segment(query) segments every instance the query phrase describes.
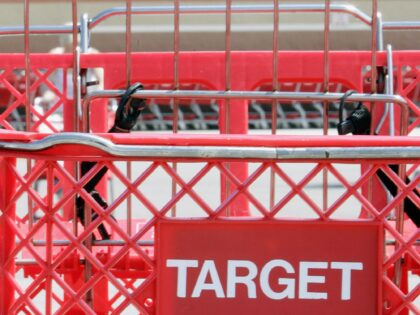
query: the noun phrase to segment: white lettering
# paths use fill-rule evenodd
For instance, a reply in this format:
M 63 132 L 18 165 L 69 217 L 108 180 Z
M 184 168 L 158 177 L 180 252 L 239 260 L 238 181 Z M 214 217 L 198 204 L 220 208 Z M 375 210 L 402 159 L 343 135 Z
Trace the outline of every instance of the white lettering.
M 191 297 L 195 298 L 200 297 L 202 290 L 211 290 L 215 291 L 216 297 L 221 298 L 225 297 L 223 289 L 215 264 L 213 260 L 205 260 L 204 262 L 198 278 Z M 210 283 L 206 283 L 207 275 L 210 279 Z
M 308 283 L 325 283 L 325 276 L 310 276 L 308 271 L 311 269 L 328 269 L 328 262 L 316 262 L 302 261 L 300 262 L 299 279 L 299 299 L 327 299 L 328 297 L 327 293 L 323 292 L 308 292 Z
M 202 261 L 191 259 L 166 259 L 166 267 L 176 269 L 177 282 L 176 297 L 181 298 L 199 298 L 204 291 L 213 291 L 216 298 L 237 298 L 237 285 L 245 285 L 247 292 L 247 298 L 252 299 L 257 298 L 257 285 L 259 284 L 262 293 L 268 298 L 273 300 L 290 299 L 295 299 L 297 294 L 299 299 L 322 300 L 328 299 L 328 293 L 318 289 L 310 289 L 310 284 L 325 284 L 325 290 L 333 286 L 327 278 L 330 273 L 315 272 L 311 269 L 318 269 L 322 270 L 332 269 L 341 271 L 341 300 L 351 300 L 353 271 L 361 271 L 364 267 L 363 262 L 342 262 L 338 261 L 328 262 L 301 261 L 296 269 L 291 263 L 282 259 L 273 259 L 264 264 L 259 274 L 258 264 L 249 260 L 230 260 L 224 261 L 204 260 L 201 268 L 191 274 L 191 268 L 198 268 Z M 281 268 L 286 275 L 274 280 L 274 268 Z M 216 263 L 219 268 L 225 268 L 226 282 L 224 275 L 221 282 L 219 273 L 216 267 Z M 191 295 L 187 292 L 187 284 L 193 282 L 193 289 Z M 276 290 L 272 285 L 275 281 L 281 287 Z M 199 270 L 198 278 L 191 279 Z M 222 284 L 226 283 L 226 288 Z
M 283 291 L 279 292 L 275 292 L 270 286 L 269 282 L 270 274 L 273 268 L 279 267 L 284 269 L 287 273 L 291 274 L 296 273 L 291 264 L 284 260 L 278 259 L 276 260 L 271 260 L 262 268 L 260 276 L 260 285 L 262 290 L 266 296 L 274 300 L 278 300 L 286 298 L 293 299 L 295 296 L 295 280 L 290 278 L 278 278 L 278 285 L 286 285 L 286 287 Z
M 331 268 L 334 269 L 338 269 L 342 270 L 342 278 L 341 299 L 344 300 L 350 300 L 351 298 L 351 271 L 354 270 L 363 270 L 363 264 L 359 262 L 332 262 L 331 264 Z
M 258 271 L 257 266 L 253 262 L 245 260 L 228 260 L 227 273 L 227 298 L 236 298 L 236 284 L 243 284 L 247 286 L 248 294 L 248 298 L 256 298 L 256 286 L 253 280 L 257 275 Z M 237 275 L 237 268 L 243 268 L 248 270 L 247 275 L 241 276 Z
M 184 298 L 186 297 L 186 293 L 187 273 L 187 268 L 194 268 L 198 267 L 198 260 L 194 260 L 174 259 L 168 259 L 166 265 L 168 267 L 174 267 L 178 269 L 177 276 L 177 297 Z

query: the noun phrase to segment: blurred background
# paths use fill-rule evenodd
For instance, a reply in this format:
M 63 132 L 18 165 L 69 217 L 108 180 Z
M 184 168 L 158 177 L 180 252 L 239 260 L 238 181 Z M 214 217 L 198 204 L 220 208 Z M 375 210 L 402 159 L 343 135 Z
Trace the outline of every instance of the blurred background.
M 314 50 L 323 49 L 323 29 L 324 25 L 322 13 L 280 13 L 280 27 L 279 48 L 283 50 Z M 187 15 L 180 16 L 180 29 L 181 33 L 180 44 L 182 50 L 224 50 L 225 15 L 221 14 L 201 14 Z M 171 51 L 173 47 L 173 16 L 169 14 L 155 14 L 151 15 L 135 15 L 132 19 L 133 38 L 132 43 L 134 51 Z M 272 50 L 272 14 L 232 14 L 232 50 Z M 330 49 L 335 50 L 369 50 L 371 43 L 370 27 L 347 13 L 331 13 L 331 30 Z M 71 22 L 72 0 L 30 0 L 30 25 L 61 25 Z M 125 51 L 125 15 L 116 15 L 100 24 L 93 30 L 91 42 L 92 46 L 104 52 Z M 382 15 L 383 21 L 420 21 L 420 0 L 378 0 L 378 10 Z M 420 31 L 384 31 L 384 43 L 393 45 L 396 50 L 420 49 Z M 23 1 L 9 0 L 2 0 L 0 4 L 0 20 L 2 26 L 24 25 Z M 125 1 L 116 1 L 78 0 L 77 11 L 79 17 L 85 12 L 91 19 L 101 12 L 112 7 L 125 7 Z M 46 52 L 59 45 L 59 36 L 39 35 L 31 38 L 31 52 Z M 23 52 L 23 36 L 18 36 L 0 37 L 0 52 Z M 352 4 L 368 16 L 371 16 L 371 0 L 331 0 L 331 4 Z M 174 1 L 138 1 L 132 0 L 133 7 L 145 7 L 167 5 L 172 5 Z M 214 0 L 202 1 L 198 0 L 190 1 L 179 0 L 181 5 L 196 4 L 219 5 L 227 2 Z M 302 0 L 283 1 L 279 4 L 324 4 L 323 0 Z M 233 0 L 231 4 L 272 4 L 272 1 Z

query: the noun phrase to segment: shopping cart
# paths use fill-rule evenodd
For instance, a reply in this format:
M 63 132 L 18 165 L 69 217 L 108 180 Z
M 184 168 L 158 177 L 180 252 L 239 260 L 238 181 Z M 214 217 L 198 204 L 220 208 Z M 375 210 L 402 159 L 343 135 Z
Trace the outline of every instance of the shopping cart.
M 404 213 L 406 199 L 418 207 L 420 140 L 414 135 L 420 122 L 419 97 L 419 51 L 394 51 L 390 45 L 383 51 L 381 31 L 420 27 L 418 22 L 387 22 L 379 19 L 376 0 L 372 0 L 372 16 L 367 15 L 353 6 L 324 3 L 319 5 L 253 4 L 232 4 L 231 0 L 219 5 L 181 4 L 176 0 L 171 5 L 135 6 L 128 0 L 125 7 L 109 9 L 90 19 L 84 14 L 78 22 L 76 0 L 72 0 L 73 25 L 40 27 L 29 24 L 30 1 L 25 0 L 23 28 L 0 28 L 0 34 L 23 34 L 25 54 L 2 54 L 0 68 L 11 74 L 16 68 L 28 72 L 19 98 L 25 109 L 17 127 L 12 123 L 14 108 L 0 113 L 0 168 L 2 172 L 0 210 L 0 314 L 274 314 L 419 314 L 419 227 Z M 325 15 L 324 51 L 278 51 L 280 12 L 311 12 Z M 180 51 L 180 14 L 223 14 L 226 18 L 225 51 Z M 172 14 L 174 22 L 173 51 L 149 53 L 131 51 L 131 18 L 133 14 Z M 270 14 L 274 22 L 272 51 L 231 51 L 232 13 Z M 371 51 L 330 51 L 330 12 L 349 13 L 371 27 L 372 47 Z M 113 105 L 132 82 L 143 82 L 146 89 L 136 92 L 133 97 L 146 99 L 148 107 L 138 124 L 140 131 L 129 134 L 107 134 Z M 87 54 L 91 30 L 113 15 L 126 16 L 126 52 Z M 349 88 L 358 91 L 346 98 L 348 116 L 354 103 L 363 102 L 372 114 L 371 135 L 340 136 L 328 129 L 337 124 L 340 99 Z M 71 54 L 32 54 L 28 48 L 32 34 L 67 33 L 74 37 Z M 95 188 L 109 204 L 104 208 L 84 187 L 105 166 L 108 174 Z M 40 112 L 35 105 L 36 93 L 42 85 L 57 96 L 51 107 Z M 288 135 L 278 127 L 323 126 L 320 135 Z M 87 71 L 102 68 L 104 89 L 88 91 Z M 378 176 L 380 171 L 396 186 L 395 194 L 389 194 Z M 75 205 L 78 196 L 85 200 L 83 225 L 78 219 Z M 49 78 L 60 70 L 64 84 L 59 89 Z M 85 175 L 79 171 L 82 161 L 97 162 Z M 10 93 L 17 91 L 3 74 L 1 82 Z M 63 118 L 59 128 L 51 120 L 58 109 Z M 251 134 L 248 127 L 269 128 L 265 134 Z M 103 239 L 97 229 L 103 224 L 111 238 Z M 217 130 L 195 133 L 182 131 L 196 128 Z M 166 132 L 145 132 L 153 128 Z

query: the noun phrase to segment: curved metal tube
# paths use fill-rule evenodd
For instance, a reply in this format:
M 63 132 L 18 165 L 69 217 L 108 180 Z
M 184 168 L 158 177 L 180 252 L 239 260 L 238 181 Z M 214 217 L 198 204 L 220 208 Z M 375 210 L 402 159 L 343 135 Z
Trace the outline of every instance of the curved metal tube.
M 327 93 L 305 92 L 280 92 L 276 91 L 272 92 L 266 91 L 217 91 L 179 90 L 143 90 L 135 93 L 132 97 L 141 98 L 171 98 L 202 99 L 259 99 L 283 101 L 322 101 L 337 102 L 343 95 L 343 93 Z M 374 101 L 381 102 L 392 102 L 400 105 L 402 113 L 402 120 L 405 121 L 408 116 L 408 105 L 404 98 L 398 95 L 372 94 L 364 94 L 354 93 L 345 100 L 350 101 L 370 102 Z M 89 114 L 90 104 L 92 100 L 103 98 L 113 98 L 122 96 L 126 90 L 104 90 L 100 91 L 94 91 L 87 94 L 83 101 L 82 108 L 82 130 L 88 133 L 90 129 Z M 402 125 L 401 135 L 406 134 L 406 127 Z
M 387 60 L 388 74 L 387 89 L 389 94 L 393 94 L 394 92 L 394 76 L 393 63 L 392 46 L 388 44 L 387 47 Z M 392 103 L 388 103 L 389 107 L 389 135 L 394 136 L 395 134 L 395 127 L 394 123 L 395 119 L 395 114 L 394 107 Z
M 30 142 L 0 142 L 0 150 L 32 152 L 37 152 L 48 149 L 56 145 L 76 144 L 89 146 L 98 149 L 111 155 L 117 157 L 158 158 L 177 158 L 200 159 L 216 158 L 221 159 L 256 159 L 277 160 L 324 159 L 420 159 L 420 147 L 395 146 L 389 147 L 332 147 L 298 148 L 253 147 L 211 146 L 183 146 L 141 145 L 127 145 L 115 144 L 109 140 L 95 135 L 80 133 L 62 133 L 48 136 L 41 140 L 37 140 Z
M 371 17 L 353 5 L 341 4 L 331 4 L 331 12 L 335 12 L 348 13 L 369 26 L 373 23 Z M 218 13 L 224 13 L 226 8 L 225 5 L 185 5 L 180 7 L 180 14 Z M 37 25 L 29 27 L 29 34 L 70 34 L 72 31 L 72 26 L 64 25 Z M 279 4 L 279 12 L 324 12 L 326 7 L 322 4 Z M 95 27 L 103 21 L 113 16 L 126 14 L 126 7 L 115 7 L 103 11 L 99 13 L 90 20 L 89 27 L 91 29 Z M 273 5 L 232 5 L 232 13 L 258 13 L 273 12 L 274 8 Z M 174 6 L 168 6 L 144 6 L 132 8 L 132 14 L 174 14 Z M 383 30 L 395 30 L 420 29 L 420 21 L 390 21 L 388 22 L 383 22 Z M 20 35 L 24 34 L 24 26 L 4 26 L 0 28 L 0 35 Z M 80 23 L 78 27 L 80 32 Z
M 181 14 L 218 13 L 226 13 L 226 5 L 222 4 L 220 5 L 183 5 L 179 7 Z M 278 7 L 280 12 L 325 12 L 325 4 L 280 4 Z M 371 24 L 371 17 L 353 5 L 341 4 L 331 4 L 331 12 L 337 12 L 348 13 L 359 19 L 361 21 L 369 25 Z M 232 13 L 258 13 L 273 12 L 274 8 L 273 4 L 248 4 L 242 4 L 238 5 L 231 5 Z M 168 5 L 166 6 L 152 6 L 132 7 L 132 14 L 174 14 L 174 5 Z M 126 7 L 115 7 L 102 11 L 91 19 L 90 27 L 93 28 L 104 20 L 112 16 L 117 15 L 125 14 Z
M 375 134 L 379 134 L 385 122 L 389 112 L 390 103 L 385 104 L 385 108 L 380 120 L 375 129 Z M 389 92 L 388 88 L 389 84 L 389 77 L 388 73 L 385 77 L 385 93 L 388 94 Z

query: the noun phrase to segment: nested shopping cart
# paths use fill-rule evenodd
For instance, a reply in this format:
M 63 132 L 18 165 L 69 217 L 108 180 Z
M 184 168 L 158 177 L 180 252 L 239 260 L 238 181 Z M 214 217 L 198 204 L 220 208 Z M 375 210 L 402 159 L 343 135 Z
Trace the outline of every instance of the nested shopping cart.
M 374 0 L 370 16 L 351 5 L 333 4 L 328 0 L 318 5 L 271 3 L 182 4 L 177 0 L 168 5 L 136 6 L 128 0 L 125 7 L 108 9 L 91 18 L 77 15 L 78 0 L 72 0 L 72 26 L 36 26 L 29 23 L 30 0 L 24 0 L 23 27 L 0 27 L 0 34 L 22 34 L 25 53 L 1 54 L 0 84 L 2 91 L 0 158 L 0 314 L 419 314 L 419 230 L 418 226 L 420 139 L 415 135 L 419 125 L 420 51 L 399 51 L 383 45 L 383 30 L 420 29 L 420 22 L 383 22 Z M 324 15 L 324 51 L 279 51 L 279 15 L 284 12 L 309 12 Z M 222 14 L 225 18 L 225 51 L 180 51 L 180 16 L 191 14 Z M 173 16 L 173 52 L 132 52 L 132 14 L 146 15 L 167 14 Z M 266 14 L 273 19 L 273 48 L 269 51 L 232 51 L 232 14 Z M 330 51 L 330 12 L 349 13 L 371 28 L 371 51 Z M 138 121 L 139 131 L 128 134 L 107 133 L 118 99 L 132 82 L 142 82 L 145 88 L 132 96 L 146 100 L 147 108 Z M 88 53 L 91 30 L 113 15 L 126 16 L 126 51 L 122 53 Z M 360 101 L 372 115 L 369 135 L 339 135 L 329 127 L 336 125 L 341 113 L 348 117 Z M 71 52 L 63 54 L 30 53 L 30 39 L 37 34 L 67 34 L 73 38 Z M 101 205 L 85 187 L 105 166 L 108 170 L 96 188 L 108 205 Z M 280 128 L 323 126 L 318 135 L 309 135 L 309 130 L 287 132 Z M 84 199 L 84 224 L 77 218 L 76 198 Z M 96 162 L 86 174 L 80 171 L 82 161 Z M 357 91 L 346 98 L 340 113 L 340 101 L 347 90 Z M 249 127 L 266 128 L 266 132 L 249 132 Z M 97 69 L 102 71 L 94 80 L 89 77 Z M 100 234 L 101 227 L 109 231 L 109 238 Z M 46 90 L 54 96 L 47 101 L 43 97 Z M 184 129 L 207 129 L 201 132 L 184 132 Z M 166 132 L 147 132 L 152 128 Z

